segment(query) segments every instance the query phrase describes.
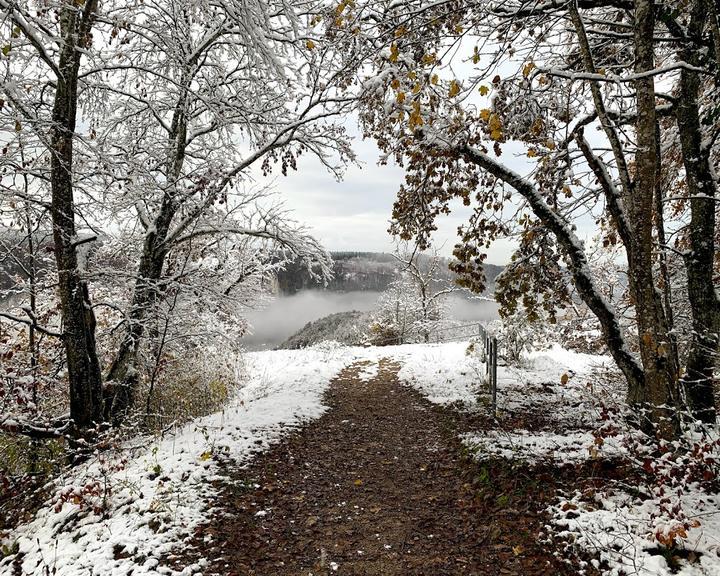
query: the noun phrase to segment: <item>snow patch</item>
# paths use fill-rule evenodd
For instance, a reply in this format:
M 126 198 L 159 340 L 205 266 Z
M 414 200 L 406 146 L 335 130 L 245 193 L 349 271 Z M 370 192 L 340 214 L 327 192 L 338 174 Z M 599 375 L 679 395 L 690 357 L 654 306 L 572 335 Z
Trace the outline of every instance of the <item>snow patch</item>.
M 52 573 L 58 576 L 98 573 L 109 576 L 173 574 L 188 575 L 201 571 L 202 566 L 190 566 L 178 572 L 159 566 L 160 559 L 181 545 L 196 526 L 208 519 L 216 491 L 211 482 L 223 476 L 217 461 L 226 460 L 243 463 L 278 440 L 291 429 L 322 415 L 326 409 L 322 402 L 322 396 L 333 376 L 360 357 L 363 350 L 326 344 L 305 350 L 251 353 L 246 356 L 247 382 L 224 410 L 191 423 L 144 448 L 130 452 L 104 453 L 91 462 L 77 467 L 58 480 L 55 496 L 43 506 L 32 521 L 17 528 L 3 544 L 9 547 L 16 543 L 21 555 L 21 568 L 24 574 Z M 0 562 L 0 573 L 12 573 L 12 556 Z
M 473 451 L 478 461 L 500 458 L 532 464 L 553 464 L 558 465 L 582 463 L 587 460 L 608 459 L 617 458 L 627 454 L 620 437 L 603 439 L 602 446 L 589 431 L 570 431 L 563 433 L 555 433 L 548 431 L 533 432 L 525 430 L 514 430 L 509 432 L 492 430 L 482 434 L 467 434 L 462 437 L 464 444 Z

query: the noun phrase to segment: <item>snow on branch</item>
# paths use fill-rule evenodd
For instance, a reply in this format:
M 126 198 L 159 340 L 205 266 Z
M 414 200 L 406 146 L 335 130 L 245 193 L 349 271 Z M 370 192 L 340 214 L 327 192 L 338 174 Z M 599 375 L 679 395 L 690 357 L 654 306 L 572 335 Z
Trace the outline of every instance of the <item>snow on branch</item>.
M 695 66 L 688 63 L 680 61 L 676 62 L 650 70 L 621 76 L 613 73 L 571 72 L 556 68 L 547 68 L 540 66 L 536 66 L 533 71 L 533 77 L 540 74 L 567 79 L 571 81 L 588 80 L 598 82 L 623 83 L 633 83 L 638 80 L 653 77 L 675 71 L 686 70 L 707 75 L 713 75 L 713 72 L 701 67 Z
M 31 422 L 20 418 L 7 417 L 7 418 L 0 420 L 0 430 L 6 433 L 16 435 L 21 435 L 36 439 L 49 439 L 68 438 L 69 434 L 72 429 L 72 420 L 67 420 L 63 423 L 58 425 L 38 423 Z
M 468 161 L 478 166 L 512 187 L 527 201 L 535 214 L 554 235 L 564 250 L 576 287 L 600 321 L 606 336 L 611 353 L 622 371 L 641 381 L 644 381 L 644 372 L 637 360 L 629 351 L 625 343 L 621 327 L 614 311 L 594 282 L 582 243 L 565 220 L 551 208 L 534 185 L 512 170 L 498 162 L 477 148 L 464 144 L 459 150 Z
M 4 311 L 0 311 L 0 316 L 14 322 L 24 324 L 33 328 L 39 332 L 46 335 L 62 339 L 64 337 L 63 333 L 44 327 L 38 324 L 36 319 L 29 308 L 25 308 L 24 311 L 28 314 L 29 318 L 25 318 L 19 317 Z

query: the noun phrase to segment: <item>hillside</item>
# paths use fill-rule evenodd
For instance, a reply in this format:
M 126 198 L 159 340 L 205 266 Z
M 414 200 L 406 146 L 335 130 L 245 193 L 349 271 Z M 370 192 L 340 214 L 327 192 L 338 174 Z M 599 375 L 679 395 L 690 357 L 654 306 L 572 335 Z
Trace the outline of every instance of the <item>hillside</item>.
M 657 513 L 662 495 L 643 473 L 642 449 L 620 413 L 606 411 L 625 395 L 608 357 L 576 353 L 556 345 L 527 354 L 522 366 L 498 365 L 498 415 L 491 413 L 487 387 L 482 385 L 483 357 L 463 342 L 359 349 L 329 344 L 303 349 L 248 354 L 245 380 L 220 411 L 118 451 L 99 452 L 47 485 L 45 494 L 38 496 L 38 509 L 1 536 L 0 574 L 34 575 L 131 574 L 138 576 L 209 574 L 422 574 L 607 575 L 632 574 L 654 576 L 719 574 L 717 500 L 700 482 L 682 486 L 682 512 L 694 520 L 683 532 L 685 545 L 693 554 L 666 560 L 646 537 L 673 520 Z M 714 442 L 706 457 L 716 459 L 719 452 Z
M 371 319 L 371 312 L 350 311 L 331 314 L 312 322 L 307 323 L 304 327 L 281 344 L 277 349 L 300 349 L 327 341 L 334 341 L 349 345 L 358 345 L 363 343 L 366 338 L 367 328 Z

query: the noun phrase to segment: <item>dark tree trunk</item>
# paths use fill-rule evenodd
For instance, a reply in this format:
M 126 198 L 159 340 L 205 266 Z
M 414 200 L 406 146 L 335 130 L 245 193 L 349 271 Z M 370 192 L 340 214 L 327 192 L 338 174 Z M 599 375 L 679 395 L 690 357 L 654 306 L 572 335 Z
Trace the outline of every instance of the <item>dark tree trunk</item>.
M 73 193 L 73 142 L 76 123 L 78 74 L 81 57 L 81 49 L 85 47 L 97 4 L 97 0 L 89 0 L 80 14 L 74 2 L 66 2 L 63 6 L 60 18 L 62 45 L 52 118 L 51 151 L 51 210 L 56 260 L 59 279 L 58 289 L 61 302 L 64 341 L 70 389 L 70 413 L 75 426 L 80 432 L 102 421 L 102 391 L 101 372 L 95 344 L 95 320 L 89 300 L 87 286 L 80 274 L 76 245 L 75 213 Z
M 663 308 L 661 295 L 656 288 L 653 270 L 653 214 L 656 184 L 655 179 L 659 152 L 657 148 L 654 77 L 642 77 L 635 81 L 637 100 L 635 176 L 632 188 L 624 199 L 631 231 L 632 257 L 629 268 L 631 293 L 634 297 L 641 358 L 645 374 L 644 387 L 630 386 L 628 392 L 628 404 L 649 410 L 649 425 L 656 427 L 660 435 L 667 437 L 674 435 L 677 425 L 674 408 L 678 405 L 678 387 L 679 371 L 672 350 L 668 321 Z M 635 4 L 635 73 L 651 71 L 655 65 L 653 39 L 655 20 L 652 0 L 637 0 Z
M 688 283 L 688 293 L 692 315 L 692 339 L 683 380 L 687 402 L 694 416 L 707 423 L 714 423 L 716 419 L 714 396 L 714 372 L 718 349 L 718 334 L 720 330 L 720 303 L 716 294 L 713 280 L 714 258 L 716 185 L 713 179 L 708 149 L 703 147 L 698 96 L 701 85 L 699 75 L 694 71 L 682 69 L 680 80 L 680 91 L 676 113 L 682 148 L 688 194 L 690 198 L 691 219 L 689 229 L 690 250 L 685 258 Z M 698 41 L 697 45 L 689 43 L 680 56 L 687 62 L 699 66 L 699 48 L 705 14 L 702 0 L 695 1 L 688 31 L 691 41 Z
M 137 360 L 140 344 L 145 332 L 145 323 L 148 311 L 153 309 L 159 296 L 159 282 L 161 277 L 165 259 L 163 244 L 167 234 L 168 225 L 161 229 L 146 235 L 131 304 L 127 319 L 127 326 L 123 339 L 106 376 L 105 403 L 105 419 L 112 419 L 114 424 L 118 424 L 132 407 L 136 398 L 137 387 L 139 382 Z M 160 212 L 167 217 L 161 219 L 169 224 L 173 211 L 166 210 Z

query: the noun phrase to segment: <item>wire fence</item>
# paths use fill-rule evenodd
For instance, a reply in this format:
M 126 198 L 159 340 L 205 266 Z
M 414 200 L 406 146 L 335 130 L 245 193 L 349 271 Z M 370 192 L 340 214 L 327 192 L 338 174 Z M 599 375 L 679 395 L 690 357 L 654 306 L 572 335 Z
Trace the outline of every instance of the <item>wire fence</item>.
M 489 334 L 483 325 L 479 323 L 468 324 L 438 329 L 433 331 L 432 337 L 436 343 L 467 340 L 472 338 L 476 338 L 483 344 L 483 354 L 486 372 L 486 382 L 489 386 L 491 395 L 491 409 L 494 416 L 497 414 L 497 362 L 498 354 L 497 341 L 496 337 Z

